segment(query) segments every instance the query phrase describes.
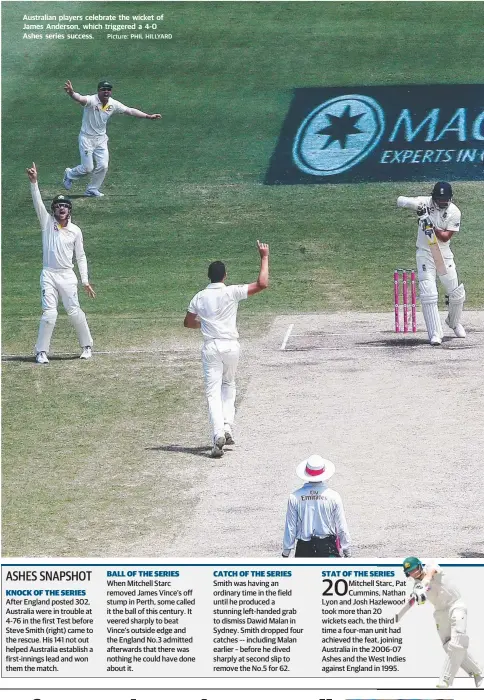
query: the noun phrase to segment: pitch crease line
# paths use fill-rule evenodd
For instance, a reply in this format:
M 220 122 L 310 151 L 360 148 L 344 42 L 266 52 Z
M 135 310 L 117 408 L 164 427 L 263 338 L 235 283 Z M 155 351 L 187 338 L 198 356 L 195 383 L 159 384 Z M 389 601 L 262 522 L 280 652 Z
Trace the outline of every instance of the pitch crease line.
M 282 344 L 280 349 L 283 351 L 283 349 L 284 351 L 291 333 L 294 326 L 294 324 L 290 324 L 286 333 Z

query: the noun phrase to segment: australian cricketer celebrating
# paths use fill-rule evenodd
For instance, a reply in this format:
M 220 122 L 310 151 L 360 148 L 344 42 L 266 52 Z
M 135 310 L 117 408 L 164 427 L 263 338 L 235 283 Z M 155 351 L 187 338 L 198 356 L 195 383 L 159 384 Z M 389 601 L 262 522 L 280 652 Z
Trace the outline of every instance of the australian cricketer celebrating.
M 81 95 L 73 90 L 71 81 L 67 80 L 64 87 L 67 94 L 75 101 L 84 106 L 83 118 L 79 138 L 79 145 L 81 164 L 73 168 L 65 168 L 63 183 L 67 190 L 71 189 L 73 181 L 90 174 L 91 178 L 84 195 L 94 197 L 100 197 L 104 196 L 100 189 L 107 173 L 109 160 L 108 141 L 106 130 L 107 123 L 111 116 L 118 113 L 151 120 L 162 119 L 159 113 L 149 114 L 135 108 L 129 107 L 112 98 L 112 85 L 107 81 L 99 82 L 96 95 Z
M 52 333 L 56 324 L 58 300 L 60 296 L 69 318 L 77 333 L 82 350 L 80 359 L 90 359 L 93 342 L 85 315 L 79 304 L 77 292 L 78 281 L 74 269 L 73 258 L 75 254 L 83 286 L 89 297 L 94 298 L 96 294 L 89 283 L 86 257 L 83 246 L 83 239 L 81 229 L 70 221 L 72 205 L 70 199 L 62 195 L 55 196 L 51 206 L 52 214 L 48 213 L 42 200 L 38 184 L 36 167 L 34 162 L 26 171 L 31 183 L 31 190 L 34 207 L 40 223 L 42 232 L 43 266 L 41 276 L 42 314 L 35 351 L 37 364 L 48 364 L 48 355 Z

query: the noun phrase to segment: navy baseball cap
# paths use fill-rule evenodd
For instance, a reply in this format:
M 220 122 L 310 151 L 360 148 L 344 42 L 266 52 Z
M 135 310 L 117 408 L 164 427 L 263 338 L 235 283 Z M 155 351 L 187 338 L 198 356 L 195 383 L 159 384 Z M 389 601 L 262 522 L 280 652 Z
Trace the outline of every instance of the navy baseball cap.
M 432 199 L 436 200 L 451 201 L 453 194 L 451 185 L 448 182 L 440 181 L 434 185 L 432 192 Z
M 112 84 L 107 81 L 102 81 L 98 83 L 97 89 L 100 90 L 104 89 L 108 90 L 112 90 Z

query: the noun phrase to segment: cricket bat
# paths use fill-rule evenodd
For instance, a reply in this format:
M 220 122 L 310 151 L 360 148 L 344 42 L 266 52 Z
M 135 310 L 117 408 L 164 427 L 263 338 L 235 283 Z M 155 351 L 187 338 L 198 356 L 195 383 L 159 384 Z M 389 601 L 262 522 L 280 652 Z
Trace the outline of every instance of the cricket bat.
M 409 599 L 396 615 L 395 617 L 395 621 L 396 623 L 400 621 L 405 614 L 412 608 L 415 603 L 415 599 Z
M 438 240 L 435 233 L 434 227 L 429 217 L 427 216 L 421 219 L 424 233 L 427 236 L 430 250 L 432 256 L 436 267 L 437 273 L 441 276 L 447 274 L 447 270 L 439 244 Z

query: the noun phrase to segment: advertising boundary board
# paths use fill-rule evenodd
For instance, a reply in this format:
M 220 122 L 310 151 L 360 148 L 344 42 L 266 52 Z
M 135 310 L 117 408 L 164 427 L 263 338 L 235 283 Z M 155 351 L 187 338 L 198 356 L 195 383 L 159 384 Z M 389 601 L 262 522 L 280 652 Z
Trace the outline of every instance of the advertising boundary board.
M 484 156 L 484 103 L 481 98 L 482 85 L 407 85 L 388 86 L 296 87 L 265 180 L 266 185 L 323 184 L 357 182 L 445 180 L 482 180 Z

